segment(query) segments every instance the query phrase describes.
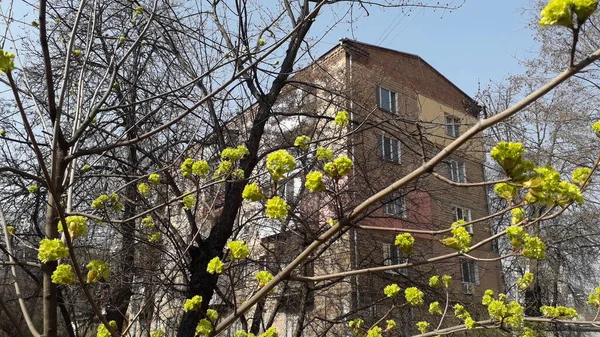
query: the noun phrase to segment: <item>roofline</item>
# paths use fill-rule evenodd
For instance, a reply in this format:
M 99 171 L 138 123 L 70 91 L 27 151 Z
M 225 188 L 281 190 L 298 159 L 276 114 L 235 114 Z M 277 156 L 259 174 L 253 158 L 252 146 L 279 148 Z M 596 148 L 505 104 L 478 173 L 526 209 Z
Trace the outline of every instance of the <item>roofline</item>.
M 372 48 L 374 48 L 414 58 L 422 62 L 437 74 L 445 81 L 457 90 L 469 100 L 473 103 L 478 104 L 471 96 L 466 93 L 459 87 L 451 81 L 439 71 L 434 67 L 418 55 L 406 52 L 396 50 L 389 48 L 379 46 L 355 40 L 346 38 L 340 38 L 340 44 L 333 47 L 318 58 L 317 61 L 325 57 L 332 52 L 337 48 L 342 47 L 346 44 L 360 45 Z M 477 117 L 477 113 L 473 114 Z

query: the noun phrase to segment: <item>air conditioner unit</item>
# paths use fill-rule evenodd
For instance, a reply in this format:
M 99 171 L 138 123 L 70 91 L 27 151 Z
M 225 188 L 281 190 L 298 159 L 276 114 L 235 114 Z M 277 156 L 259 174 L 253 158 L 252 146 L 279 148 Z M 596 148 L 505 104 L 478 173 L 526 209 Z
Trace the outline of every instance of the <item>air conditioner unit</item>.
M 464 294 L 473 295 L 475 290 L 475 285 L 471 283 L 463 283 L 463 292 Z

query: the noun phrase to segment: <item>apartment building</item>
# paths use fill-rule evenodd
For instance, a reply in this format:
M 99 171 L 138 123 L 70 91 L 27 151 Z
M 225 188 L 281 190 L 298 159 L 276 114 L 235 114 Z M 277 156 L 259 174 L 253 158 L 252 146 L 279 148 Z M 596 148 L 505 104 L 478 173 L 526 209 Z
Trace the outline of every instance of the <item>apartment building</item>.
M 303 188 L 304 176 L 312 169 L 317 169 L 312 151 L 294 150 L 300 167 L 276 187 L 279 195 L 285 197 L 298 217 L 282 221 L 255 218 L 258 210 L 250 206 L 241 213 L 250 221 L 257 221 L 259 230 L 245 235 L 260 256 L 252 268 L 276 273 L 314 239 L 329 218 L 348 213 L 357 204 L 412 171 L 478 121 L 479 107 L 471 98 L 418 56 L 351 40 L 345 40 L 295 75 L 273 112 L 274 116 L 264 147 L 283 147 L 292 150 L 295 137 L 308 134 L 313 139 L 328 139 L 324 144 L 354 160 L 353 173 L 337 183 L 337 200 L 323 194 L 310 194 Z M 276 325 L 284 336 L 314 336 L 347 336 L 347 321 L 358 316 L 371 324 L 383 317 L 394 318 L 400 326 L 394 334 L 401 336 L 415 333 L 415 320 L 432 319 L 425 307 L 401 306 L 389 312 L 392 302 L 383 296 L 383 287 L 396 282 L 402 287 L 416 286 L 426 292 L 425 303 L 445 298 L 444 292 L 430 289 L 427 284 L 431 275 L 451 274 L 454 281 L 449 296 L 451 304 L 460 302 L 473 308 L 476 319 L 481 296 L 486 289 L 501 290 L 500 266 L 491 243 L 469 255 L 426 264 L 427 259 L 453 252 L 438 241 L 450 234 L 439 232 L 461 218 L 468 221 L 489 216 L 485 186 L 471 184 L 484 181 L 485 155 L 481 139 L 473 139 L 428 174 L 413 181 L 367 211 L 361 219 L 347 229 L 327 251 L 317 255 L 292 275 L 299 276 L 319 276 L 366 268 L 410 262 L 418 266 L 330 279 L 325 281 L 285 282 L 264 305 L 263 319 Z M 404 255 L 394 244 L 395 237 L 403 229 L 417 230 L 415 248 L 410 256 Z M 475 243 L 490 236 L 490 222 L 481 220 L 468 228 Z M 352 118 L 350 126 L 341 130 L 332 125 L 331 119 L 339 110 L 347 110 Z M 242 130 L 242 124 L 231 129 Z

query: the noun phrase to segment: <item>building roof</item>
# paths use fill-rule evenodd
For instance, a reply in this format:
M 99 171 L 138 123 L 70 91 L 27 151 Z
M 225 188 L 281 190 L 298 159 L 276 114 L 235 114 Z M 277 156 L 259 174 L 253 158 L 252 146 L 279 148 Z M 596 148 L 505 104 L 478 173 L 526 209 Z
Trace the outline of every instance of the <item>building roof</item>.
M 352 48 L 356 50 L 361 50 L 368 53 L 367 49 L 373 49 L 381 51 L 388 52 L 404 57 L 416 60 L 419 63 L 425 66 L 434 73 L 442 80 L 448 84 L 464 97 L 463 107 L 467 112 L 476 117 L 477 117 L 481 109 L 475 100 L 436 69 L 418 55 L 392 49 L 374 45 L 346 38 L 340 39 L 340 44 L 333 47 L 318 58 L 317 61 L 326 57 L 339 48 Z M 425 88 L 420 88 L 424 91 Z

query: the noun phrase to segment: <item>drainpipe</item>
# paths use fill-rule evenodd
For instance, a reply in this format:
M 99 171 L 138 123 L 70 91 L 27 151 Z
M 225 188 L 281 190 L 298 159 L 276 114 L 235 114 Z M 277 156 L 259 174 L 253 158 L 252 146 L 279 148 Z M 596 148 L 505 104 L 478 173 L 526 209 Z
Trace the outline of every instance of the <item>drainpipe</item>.
M 352 83 L 353 59 L 351 50 L 345 46 L 346 39 L 342 38 L 340 41 L 340 46 L 345 49 L 346 65 L 346 87 L 350 90 L 349 94 L 350 98 L 348 104 L 351 122 L 354 120 L 353 115 L 353 94 L 352 90 L 353 88 Z M 351 228 L 351 238 L 350 243 L 353 250 L 353 258 L 351 261 L 351 268 L 353 269 L 358 268 L 358 262 L 359 258 L 358 255 L 357 232 L 355 228 Z M 361 308 L 360 304 L 359 275 L 354 275 L 351 282 L 355 292 L 356 302 L 356 309 Z M 355 148 L 350 135 L 350 146 L 351 158 L 354 158 Z M 356 174 L 354 166 L 353 166 L 351 175 L 354 182 L 356 181 Z

